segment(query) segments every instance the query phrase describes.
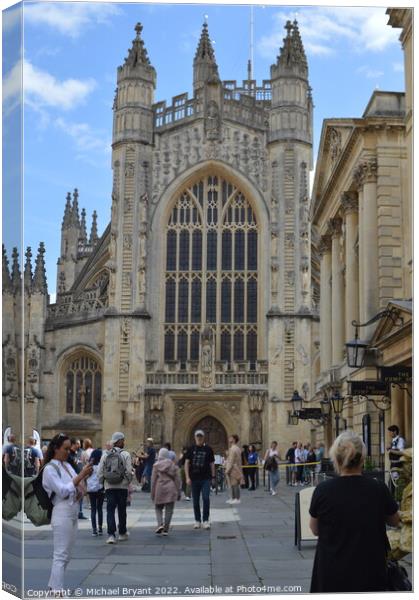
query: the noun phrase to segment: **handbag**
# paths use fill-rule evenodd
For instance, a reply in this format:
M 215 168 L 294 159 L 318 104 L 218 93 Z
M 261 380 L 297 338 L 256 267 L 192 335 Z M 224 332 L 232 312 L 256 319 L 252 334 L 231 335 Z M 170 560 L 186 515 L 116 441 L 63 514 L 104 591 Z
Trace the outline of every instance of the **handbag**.
M 402 566 L 395 560 L 387 560 L 387 591 L 412 591 L 412 584 L 409 579 L 406 569 Z

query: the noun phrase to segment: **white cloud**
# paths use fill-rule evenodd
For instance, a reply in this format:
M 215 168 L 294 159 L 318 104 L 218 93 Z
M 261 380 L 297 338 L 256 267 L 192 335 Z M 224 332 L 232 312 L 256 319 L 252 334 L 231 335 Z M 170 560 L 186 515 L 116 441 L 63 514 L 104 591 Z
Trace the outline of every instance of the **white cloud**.
M 326 56 L 335 53 L 337 41 L 346 41 L 353 52 L 376 51 L 381 51 L 391 44 L 398 43 L 399 32 L 387 25 L 388 17 L 383 8 L 359 7 L 307 7 L 300 10 L 296 13 L 290 13 L 283 11 L 278 12 L 274 18 L 274 32 L 261 38 L 258 44 L 258 49 L 261 55 L 267 58 L 276 56 L 286 34 L 284 27 L 285 21 L 297 19 L 305 48 L 308 54 L 322 55 Z
M 404 72 L 404 64 L 400 62 L 394 62 L 392 65 L 393 70 L 396 72 Z
M 367 66 L 368 65 L 363 65 L 357 69 L 357 73 L 364 74 L 366 78 L 371 79 L 376 79 L 384 75 L 384 72 L 376 69 L 373 69 Z
M 92 92 L 96 85 L 95 79 L 80 80 L 72 78 L 60 81 L 51 74 L 36 67 L 29 62 L 25 60 L 23 66 L 24 90 L 25 98 L 30 102 L 39 106 L 57 107 L 68 110 L 84 102 L 87 96 Z
M 24 16 L 25 22 L 37 25 L 47 25 L 60 33 L 76 39 L 84 30 L 95 24 L 109 24 L 114 16 L 121 14 L 121 10 L 117 5 L 108 3 L 78 2 L 61 3 L 47 2 L 40 2 L 40 3 L 24 5 Z
M 54 120 L 55 127 L 66 134 L 72 139 L 79 154 L 76 158 L 92 164 L 92 152 L 95 155 L 102 153 L 108 155 L 111 149 L 111 141 L 104 132 L 95 130 L 87 123 L 78 123 L 69 121 L 60 117 Z M 94 166 L 97 166 L 95 162 Z
M 11 101 L 15 102 L 18 98 L 19 102 L 22 90 L 22 62 L 20 59 L 6 75 L 3 80 L 3 86 L 2 90 L 3 94 L 3 102 L 7 103 Z

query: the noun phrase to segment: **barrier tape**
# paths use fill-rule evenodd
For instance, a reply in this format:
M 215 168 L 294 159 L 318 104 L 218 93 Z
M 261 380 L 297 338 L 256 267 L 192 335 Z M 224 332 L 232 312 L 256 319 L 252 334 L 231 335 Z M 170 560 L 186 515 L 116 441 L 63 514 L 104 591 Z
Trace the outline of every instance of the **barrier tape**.
M 297 466 L 303 467 L 321 464 L 321 460 L 317 462 L 303 463 L 279 463 L 277 468 L 282 467 L 299 467 Z M 264 469 L 264 465 L 263 464 L 259 464 L 257 465 L 242 465 L 241 467 L 242 469 L 249 468 L 254 468 L 256 467 L 260 469 Z M 214 466 L 225 469 L 225 464 L 217 464 Z

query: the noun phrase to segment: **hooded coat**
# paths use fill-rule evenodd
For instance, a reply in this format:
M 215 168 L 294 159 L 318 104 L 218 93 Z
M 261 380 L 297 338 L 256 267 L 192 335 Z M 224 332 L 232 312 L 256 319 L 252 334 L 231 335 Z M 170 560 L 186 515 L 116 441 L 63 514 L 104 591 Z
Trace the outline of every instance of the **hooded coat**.
M 181 482 L 179 468 L 174 464 L 172 460 L 168 458 L 160 459 L 154 464 L 151 479 L 151 498 L 155 504 L 165 504 L 173 502 L 179 499 L 181 487 Z

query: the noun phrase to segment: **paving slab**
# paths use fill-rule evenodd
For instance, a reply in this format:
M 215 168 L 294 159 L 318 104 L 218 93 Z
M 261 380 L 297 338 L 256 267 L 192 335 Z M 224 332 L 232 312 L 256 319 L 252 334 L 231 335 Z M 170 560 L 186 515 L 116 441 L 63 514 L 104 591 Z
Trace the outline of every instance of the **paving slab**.
M 90 521 L 81 521 L 72 559 L 66 572 L 66 585 L 79 597 L 130 596 L 136 590 L 136 596 L 165 595 L 240 594 L 257 587 L 260 593 L 267 593 L 268 586 L 284 593 L 309 592 L 315 547 L 314 543 L 304 543 L 300 551 L 294 544 L 294 511 L 295 493 L 300 489 L 287 486 L 282 482 L 279 487 L 279 494 L 273 497 L 260 487 L 256 492 L 243 491 L 241 504 L 232 506 L 226 504 L 226 492 L 211 497 L 211 531 L 193 529 L 194 518 L 191 502 L 177 502 L 169 537 L 157 536 L 154 532 L 156 525 L 154 509 L 148 494 L 134 493 L 132 506 L 128 510 L 128 526 L 130 533 L 128 541 L 113 545 L 106 545 L 106 537 L 91 537 Z M 45 589 L 49 576 L 53 549 L 51 527 L 36 528 L 25 521 L 25 584 L 27 589 Z M 18 581 L 22 522 L 16 519 L 4 526 L 3 563 L 4 579 Z M 90 516 L 86 506 L 85 515 Z

